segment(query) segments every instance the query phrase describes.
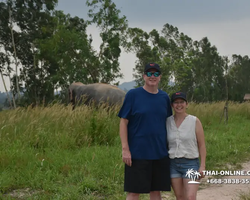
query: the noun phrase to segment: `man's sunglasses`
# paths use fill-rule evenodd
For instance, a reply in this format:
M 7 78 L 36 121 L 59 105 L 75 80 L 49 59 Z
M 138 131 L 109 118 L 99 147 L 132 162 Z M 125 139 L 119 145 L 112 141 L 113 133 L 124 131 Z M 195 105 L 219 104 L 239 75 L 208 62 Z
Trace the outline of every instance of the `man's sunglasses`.
M 154 75 L 154 77 L 159 77 L 161 73 L 159 72 L 153 72 L 155 73 L 151 72 L 145 72 L 145 73 L 147 77 L 152 77 L 150 76 Z

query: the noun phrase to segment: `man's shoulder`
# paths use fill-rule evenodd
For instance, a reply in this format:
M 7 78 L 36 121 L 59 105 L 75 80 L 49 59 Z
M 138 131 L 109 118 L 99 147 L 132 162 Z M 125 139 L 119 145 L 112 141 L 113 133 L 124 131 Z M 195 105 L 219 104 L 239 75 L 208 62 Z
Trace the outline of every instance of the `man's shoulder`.
M 137 87 L 139 88 L 134 88 L 129 90 L 127 93 L 128 94 L 134 94 L 140 92 L 142 89 L 142 87 Z
M 169 97 L 168 93 L 160 89 L 159 90 L 159 94 L 166 95 L 168 97 Z

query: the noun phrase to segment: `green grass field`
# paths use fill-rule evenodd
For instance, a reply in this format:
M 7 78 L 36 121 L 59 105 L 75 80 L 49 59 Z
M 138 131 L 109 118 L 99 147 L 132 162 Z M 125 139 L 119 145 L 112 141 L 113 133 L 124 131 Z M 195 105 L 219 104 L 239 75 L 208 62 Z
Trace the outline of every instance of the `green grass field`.
M 123 191 L 123 173 L 124 167 L 121 157 L 121 150 L 119 134 L 119 119 L 117 116 L 118 109 L 109 110 L 105 109 L 92 109 L 85 106 L 78 107 L 73 113 L 71 108 L 59 105 L 54 105 L 46 108 L 41 107 L 32 109 L 19 109 L 0 112 L 0 199 L 28 199 L 79 200 L 83 199 L 92 200 L 102 199 L 115 200 L 125 199 L 125 194 Z M 188 110 L 189 113 L 195 115 L 202 121 L 205 133 L 207 152 L 207 161 L 206 166 L 207 170 L 224 170 L 230 167 L 233 169 L 240 169 L 241 163 L 247 161 L 250 155 L 250 103 L 244 103 L 240 104 L 232 103 L 229 104 L 229 119 L 228 124 L 224 124 L 224 118 L 221 119 L 225 102 L 219 102 L 211 104 L 198 104 L 190 103 Z M 242 195 L 242 199 L 247 199 L 249 195 Z M 140 199 L 148 199 L 148 196 L 144 195 Z

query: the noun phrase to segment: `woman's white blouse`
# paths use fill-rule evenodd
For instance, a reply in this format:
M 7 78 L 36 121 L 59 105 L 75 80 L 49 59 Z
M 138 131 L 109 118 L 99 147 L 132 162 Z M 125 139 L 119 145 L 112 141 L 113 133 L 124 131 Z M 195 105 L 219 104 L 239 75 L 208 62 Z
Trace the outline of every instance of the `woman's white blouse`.
M 199 157 L 199 154 L 197 142 L 195 129 L 196 127 L 196 117 L 192 115 L 190 115 L 186 116 L 186 117 L 178 128 L 177 127 L 175 123 L 174 117 L 173 115 L 169 117 L 168 116 L 166 125 L 167 131 L 168 149 L 170 150 L 168 151 L 170 159 L 177 158 L 182 158 L 182 157 L 190 159 L 197 158 Z

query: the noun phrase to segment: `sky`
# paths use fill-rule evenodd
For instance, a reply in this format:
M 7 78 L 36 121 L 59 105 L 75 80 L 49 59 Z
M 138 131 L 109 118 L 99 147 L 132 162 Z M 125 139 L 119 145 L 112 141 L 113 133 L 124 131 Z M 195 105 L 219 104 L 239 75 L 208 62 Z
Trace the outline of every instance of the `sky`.
M 149 32 L 154 29 L 161 31 L 165 23 L 167 23 L 177 27 L 180 32 L 182 32 L 190 37 L 194 40 L 200 40 L 207 36 L 212 45 L 216 46 L 220 55 L 230 56 L 233 54 L 250 55 L 250 14 L 249 10 L 250 6 L 250 0 L 167 0 L 113 0 L 117 7 L 121 12 L 120 14 L 126 16 L 130 27 L 137 27 Z M 58 0 L 57 10 L 62 10 L 65 14 L 69 14 L 72 16 L 77 16 L 84 19 L 87 19 L 88 8 L 85 3 L 85 0 Z M 132 81 L 133 79 L 133 69 L 135 65 L 136 56 L 131 53 L 127 53 L 123 52 L 120 59 L 120 68 L 125 78 L 117 80 L 121 82 L 120 83 Z M 93 36 L 93 45 L 96 50 L 99 50 L 100 40 L 98 30 L 92 26 L 87 29 L 87 32 Z M 2 81 L 0 77 L 0 91 L 4 91 Z

